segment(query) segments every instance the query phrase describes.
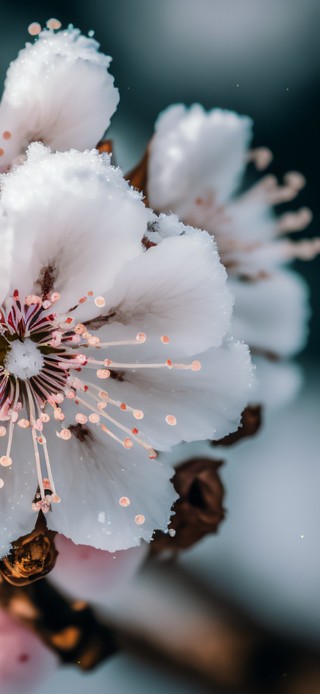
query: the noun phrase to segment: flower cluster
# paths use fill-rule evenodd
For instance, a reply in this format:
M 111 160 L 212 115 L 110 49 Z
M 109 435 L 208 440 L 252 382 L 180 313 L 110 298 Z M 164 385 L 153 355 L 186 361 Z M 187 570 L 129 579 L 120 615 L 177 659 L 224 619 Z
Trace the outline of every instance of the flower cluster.
M 0 110 L 0 520 L 2 529 L 0 547 L 1 604 L 15 616 L 22 617 L 64 661 L 90 668 L 119 648 L 112 632 L 98 624 L 84 600 L 105 601 L 120 591 L 148 554 L 184 550 L 209 533 L 215 533 L 224 517 L 224 487 L 218 474 L 222 461 L 196 455 L 173 469 L 165 455 L 175 444 L 203 439 L 224 447 L 255 434 L 261 423 L 260 402 L 267 399 L 265 391 L 256 389 L 249 346 L 262 384 L 268 359 L 288 358 L 304 345 L 308 310 L 306 287 L 300 277 L 286 267 L 295 258 L 310 259 L 320 251 L 320 239 L 295 242 L 286 236 L 307 226 L 312 216 L 307 208 L 276 216 L 274 206 L 294 199 L 305 183 L 298 172 L 287 173 L 281 186 L 270 174 L 246 190 L 242 183 L 249 161 L 262 171 L 273 158 L 266 148 L 250 149 L 252 119 L 218 109 L 207 112 L 200 106 L 173 105 L 159 116 L 151 142 L 141 163 L 126 176 L 111 163 L 110 146 L 103 138 L 120 98 L 109 70 L 111 58 L 100 52 L 98 42 L 71 26 L 63 30 L 59 21 L 51 18 L 43 31 L 36 21 L 28 28 L 35 41 L 28 43 L 8 69 Z M 25 631 L 4 612 L 0 614 L 0 638 L 3 642 L 0 678 L 10 692 L 26 677 L 32 690 L 42 672 L 35 669 L 40 658 L 52 670 L 57 660 L 33 636 L 24 649 Z M 44 590 L 58 602 L 59 620 L 51 620 L 31 584 L 54 570 Z
M 74 541 L 111 551 L 123 549 L 151 540 L 155 529 L 166 530 L 176 494 L 170 480 L 174 470 L 156 454 L 183 440 L 220 439 L 237 428 L 252 385 L 252 368 L 247 347 L 230 336 L 230 324 L 233 302 L 213 237 L 179 220 L 175 214 L 156 214 L 145 206 L 140 193 L 130 187 L 119 169 L 112 167 L 109 156 L 91 148 L 100 140 L 117 104 L 118 94 L 108 70 L 110 59 L 98 52 L 98 44 L 71 27 L 61 32 L 53 21 L 10 65 L 0 109 L 0 130 L 3 140 L 0 209 L 1 257 L 0 370 L 1 468 L 0 512 L 2 525 L 1 552 L 7 554 L 12 541 L 33 530 L 35 511 L 45 513 L 48 528 L 62 533 Z M 157 235 L 157 243 L 147 243 L 150 234 Z M 36 92 L 32 87 L 35 80 L 39 86 Z
M 243 179 L 248 162 L 253 162 L 258 170 L 266 168 L 272 160 L 272 153 L 266 148 L 249 149 L 252 136 L 252 122 L 250 118 L 216 108 L 207 112 L 197 103 L 188 108 L 182 105 L 173 105 L 159 116 L 143 167 L 144 173 L 141 182 L 152 207 L 157 210 L 175 212 L 185 223 L 192 224 L 214 235 L 222 261 L 228 272 L 229 286 L 235 298 L 232 328 L 233 335 L 248 342 L 258 368 L 258 375 L 263 385 L 270 379 L 274 365 L 270 368 L 265 357 L 278 360 L 292 356 L 304 347 L 307 335 L 308 301 L 308 289 L 300 275 L 287 268 L 288 263 L 295 259 L 309 260 L 320 252 L 320 239 L 295 241 L 286 235 L 303 230 L 313 218 L 308 207 L 276 216 L 273 207 L 293 200 L 305 184 L 303 176 L 296 172 L 287 173 L 281 185 L 273 175 L 266 175 L 248 189 L 244 189 Z M 286 392 L 288 375 L 296 379 L 296 372 L 285 364 L 280 364 L 276 373 L 277 390 L 281 391 L 281 382 Z M 269 400 L 266 389 L 257 387 L 256 398 Z

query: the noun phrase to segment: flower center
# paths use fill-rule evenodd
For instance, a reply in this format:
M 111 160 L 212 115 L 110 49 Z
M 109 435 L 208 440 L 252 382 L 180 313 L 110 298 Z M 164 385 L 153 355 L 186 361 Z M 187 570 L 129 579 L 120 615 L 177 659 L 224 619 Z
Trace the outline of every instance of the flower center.
M 135 426 L 136 420 L 144 419 L 144 413 L 133 404 L 115 399 L 101 387 L 101 382 L 116 377 L 120 370 L 159 369 L 187 369 L 196 372 L 202 367 L 197 359 L 189 364 L 172 363 L 171 359 L 165 359 L 159 363 L 142 363 L 134 357 L 131 363 L 108 359 L 105 350 L 114 347 L 132 347 L 133 351 L 147 339 L 142 331 L 131 339 L 104 342 L 87 330 L 91 326 L 95 331 L 97 320 L 93 319 L 84 324 L 77 322 L 75 313 L 79 305 L 91 300 L 100 311 L 105 305 L 105 299 L 88 291 L 68 313 L 60 315 L 54 308 L 61 296 L 56 292 L 46 294 L 44 299 L 35 295 L 28 295 L 23 301 L 16 289 L 0 309 L 0 437 L 6 445 L 4 454 L 0 456 L 0 465 L 6 468 L 13 464 L 12 451 L 14 455 L 14 431 L 16 426 L 31 432 L 38 482 L 38 486 L 32 507 L 36 511 L 41 510 L 45 513 L 61 499 L 56 492 L 44 429 L 50 423 L 56 430 L 57 438 L 68 442 L 73 435 L 83 442 L 90 432 L 86 425 L 99 427 L 106 435 L 128 450 L 136 446 L 143 447 L 152 460 L 157 455 L 145 435 Z M 65 416 L 63 405 L 65 400 L 74 403 L 74 423 L 64 424 Z M 176 415 L 171 413 L 164 417 L 167 424 L 174 427 L 177 423 Z M 121 496 L 118 503 L 124 507 L 130 504 L 128 497 Z M 158 337 L 164 346 L 171 342 L 168 335 Z M 138 525 L 144 523 L 145 519 L 141 513 L 134 518 Z M 4 480 L 0 478 L 0 488 L 4 487 Z M 120 415 L 126 411 L 125 421 Z M 102 323 L 108 320 L 107 315 Z
M 6 370 L 10 372 L 11 375 L 22 380 L 28 379 L 39 374 L 44 364 L 44 358 L 34 342 L 28 338 L 22 341 L 16 339 L 11 343 L 5 358 L 4 363 Z

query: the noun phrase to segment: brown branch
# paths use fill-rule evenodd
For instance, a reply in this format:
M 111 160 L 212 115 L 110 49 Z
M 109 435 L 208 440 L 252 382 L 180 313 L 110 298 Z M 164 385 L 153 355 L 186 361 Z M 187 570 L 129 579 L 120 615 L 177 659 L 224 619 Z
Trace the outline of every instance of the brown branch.
M 115 653 L 118 649 L 113 631 L 99 621 L 90 607 L 83 601 L 69 601 L 58 592 L 47 580 L 43 579 L 29 586 L 17 588 L 5 582 L 0 585 L 0 603 L 12 616 L 19 619 L 26 626 L 36 633 L 41 640 L 58 655 L 63 663 L 72 663 L 84 670 L 90 670 Z

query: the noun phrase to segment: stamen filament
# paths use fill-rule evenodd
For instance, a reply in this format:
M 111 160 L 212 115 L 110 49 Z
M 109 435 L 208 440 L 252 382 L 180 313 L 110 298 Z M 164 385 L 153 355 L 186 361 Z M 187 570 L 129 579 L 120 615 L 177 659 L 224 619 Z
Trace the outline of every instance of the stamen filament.
M 102 410 L 101 411 L 95 408 L 91 405 L 81 398 L 77 396 L 77 400 L 82 403 L 82 404 L 93 412 L 97 413 L 101 416 L 105 418 L 125 433 L 131 435 L 132 433 L 130 429 L 119 422 Z M 150 444 L 148 444 L 139 438 L 135 436 L 134 441 L 136 442 L 147 450 L 153 450 Z
M 41 462 L 40 457 L 36 435 L 35 426 L 35 416 L 34 407 L 32 399 L 32 394 L 28 382 L 26 382 L 26 388 L 28 397 L 30 412 L 30 418 L 32 438 L 33 442 L 35 459 L 36 465 L 36 469 L 41 499 L 44 500 L 45 496 L 41 466 Z

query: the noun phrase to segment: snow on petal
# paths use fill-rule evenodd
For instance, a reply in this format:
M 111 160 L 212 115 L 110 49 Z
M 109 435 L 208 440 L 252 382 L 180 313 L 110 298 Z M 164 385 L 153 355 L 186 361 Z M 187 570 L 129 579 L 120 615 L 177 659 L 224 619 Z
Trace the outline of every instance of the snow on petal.
M 14 240 L 11 287 L 20 289 L 22 295 L 40 292 L 36 282 L 46 268 L 52 268 L 55 290 L 61 294 L 60 311 L 69 310 L 89 289 L 98 294 L 107 292 L 124 264 L 129 260 L 142 252 L 141 240 L 150 215 L 138 193 L 131 188 L 122 177 L 120 170 L 111 166 L 107 155 L 98 155 L 97 151 L 57 153 L 53 154 L 41 144 L 34 144 L 29 147 L 27 162 L 2 177 L 2 209 L 14 226 Z M 83 315 L 88 310 L 84 306 Z
M 158 117 L 155 128 L 155 134 L 150 144 L 148 178 L 148 199 L 153 208 L 162 211 L 169 210 L 178 214 L 182 219 L 187 220 L 189 207 L 193 200 L 213 192 L 215 204 L 219 205 L 227 200 L 234 191 L 245 168 L 247 147 L 251 136 L 251 119 L 232 112 L 215 108 L 207 113 L 198 103 L 188 108 L 180 104 L 171 106 Z
M 203 351 L 212 345 L 219 346 L 229 326 L 233 300 L 226 286 L 226 272 L 221 264 L 215 243 L 209 235 L 178 223 L 176 216 L 158 219 L 160 228 L 163 220 L 168 227 L 168 222 L 181 230 L 181 236 L 167 236 L 160 243 L 126 265 L 110 293 L 109 300 L 112 304 L 116 320 L 121 323 L 129 324 L 146 333 L 148 342 L 154 338 L 159 342 L 161 335 L 170 336 L 170 354 L 188 355 Z
M 0 267 L 0 305 L 4 300 L 6 295 L 9 290 L 12 270 L 13 240 L 13 230 L 5 216 L 0 211 L 0 242 L 1 246 Z
M 0 107 L 0 130 L 2 134 L 0 166 L 5 171 L 26 149 L 31 141 L 42 141 L 54 150 L 64 150 L 75 148 L 82 150 L 94 147 L 107 129 L 119 99 L 118 90 L 114 87 L 113 78 L 108 71 L 111 58 L 98 52 L 99 45 L 94 39 L 81 35 L 78 29 L 67 29 L 55 33 L 50 30 L 43 30 L 34 44 L 28 43 L 11 64 L 7 74 L 4 93 Z

